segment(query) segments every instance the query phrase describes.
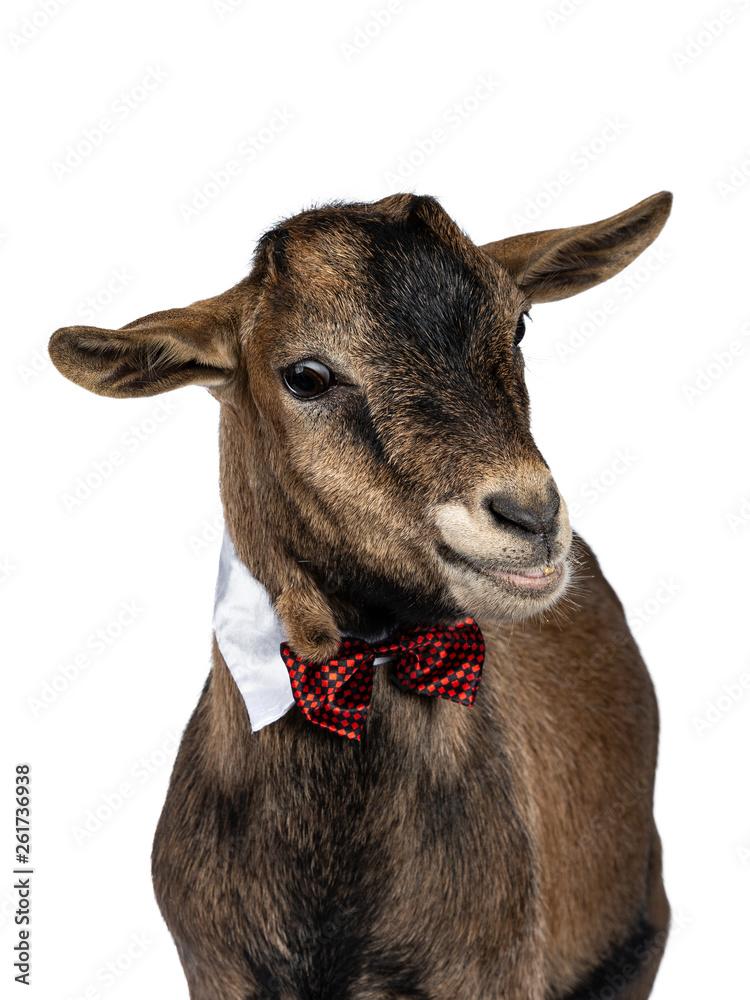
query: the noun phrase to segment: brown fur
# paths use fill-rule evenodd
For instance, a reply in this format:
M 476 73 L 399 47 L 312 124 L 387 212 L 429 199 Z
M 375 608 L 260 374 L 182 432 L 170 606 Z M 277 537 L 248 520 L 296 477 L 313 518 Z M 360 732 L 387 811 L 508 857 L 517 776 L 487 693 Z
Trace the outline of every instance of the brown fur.
M 530 434 L 522 355 L 513 345 L 521 311 L 574 293 L 616 274 L 655 238 L 668 216 L 671 197 L 661 193 L 604 222 L 475 246 L 432 199 L 400 194 L 371 205 L 333 206 L 300 214 L 262 239 L 251 276 L 221 296 L 142 319 L 118 332 L 69 327 L 54 334 L 49 353 L 63 374 L 95 392 L 118 396 L 148 395 L 189 383 L 206 385 L 221 403 L 221 488 L 227 526 L 239 556 L 271 593 L 293 649 L 306 658 L 324 660 L 336 650 L 341 634 L 369 634 L 474 615 L 488 645 L 479 694 L 472 710 L 436 699 L 405 695 L 388 681 L 388 665 L 376 669 L 370 713 L 361 745 L 308 724 L 297 710 L 253 734 L 244 704 L 215 644 L 213 670 L 183 739 L 153 850 L 156 895 L 177 945 L 194 1000 L 455 1000 L 588 997 L 617 982 L 624 1000 L 648 997 L 666 937 L 669 911 L 661 880 L 661 849 L 651 813 L 658 724 L 653 688 L 616 598 L 583 541 L 572 537 L 564 504 Z M 300 401 L 286 390 L 280 372 L 311 357 L 335 370 L 339 383 L 319 399 Z M 507 575 L 557 566 L 545 588 L 521 590 Z

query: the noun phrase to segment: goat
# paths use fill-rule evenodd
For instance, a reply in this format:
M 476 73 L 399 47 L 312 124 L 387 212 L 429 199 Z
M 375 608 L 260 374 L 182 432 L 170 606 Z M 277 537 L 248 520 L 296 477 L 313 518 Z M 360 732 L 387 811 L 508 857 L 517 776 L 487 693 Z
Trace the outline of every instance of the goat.
M 112 397 L 145 397 L 189 384 L 205 386 L 220 404 L 220 483 L 226 523 L 210 676 L 183 736 L 154 843 L 152 867 L 156 897 L 177 947 L 193 1000 L 542 1000 L 605 997 L 639 1000 L 649 996 L 667 937 L 669 914 L 652 805 L 659 725 L 653 686 L 616 597 L 588 547 L 570 528 L 566 506 L 532 437 L 521 343 L 530 306 L 577 294 L 618 273 L 656 238 L 671 211 L 671 195 L 663 191 L 604 221 L 474 245 L 433 198 L 400 193 L 372 203 L 335 204 L 302 212 L 262 236 L 249 275 L 224 294 L 138 319 L 117 331 L 71 326 L 53 334 L 49 354 L 61 374 L 93 392 Z M 429 674 L 451 644 L 459 658 L 447 680 Z M 330 700 L 340 672 L 348 707 Z M 436 684 L 456 696 L 431 698 Z M 272 704 L 262 704 L 273 676 Z

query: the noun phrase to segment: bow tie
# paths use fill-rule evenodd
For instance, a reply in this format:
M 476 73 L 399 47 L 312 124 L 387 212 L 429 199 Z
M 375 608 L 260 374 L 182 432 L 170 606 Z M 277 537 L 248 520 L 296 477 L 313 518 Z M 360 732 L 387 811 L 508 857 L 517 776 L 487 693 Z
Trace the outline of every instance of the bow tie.
M 343 638 L 336 657 L 323 664 L 301 661 L 285 643 L 281 643 L 281 656 L 289 672 L 294 700 L 309 721 L 350 739 L 360 740 L 370 704 L 375 664 L 387 660 L 394 662 L 393 681 L 403 690 L 434 697 L 444 698 L 468 706 L 472 706 L 480 680 L 485 647 L 481 631 L 472 618 L 466 618 L 457 624 L 443 629 L 411 630 L 394 641 L 373 645 L 354 637 Z

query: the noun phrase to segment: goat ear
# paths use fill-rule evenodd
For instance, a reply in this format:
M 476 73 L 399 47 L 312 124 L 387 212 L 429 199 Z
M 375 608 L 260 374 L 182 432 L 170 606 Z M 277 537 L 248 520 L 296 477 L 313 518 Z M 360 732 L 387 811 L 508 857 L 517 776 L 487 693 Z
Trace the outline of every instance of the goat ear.
M 532 303 L 546 302 L 565 298 L 589 288 L 612 277 L 633 261 L 660 233 L 670 213 L 673 196 L 668 192 L 661 192 L 610 218 L 588 225 L 523 234 L 485 245 L 480 248 L 507 270 Z
M 184 308 L 162 311 L 145 316 L 118 330 L 108 330 L 83 326 L 62 328 L 54 333 L 49 344 L 50 357 L 60 373 L 77 384 L 99 395 L 121 398 L 151 396 L 188 384 L 218 387 L 230 380 L 236 367 L 238 352 L 238 331 L 242 317 L 235 305 L 235 297 L 229 292 L 214 298 L 203 300 Z

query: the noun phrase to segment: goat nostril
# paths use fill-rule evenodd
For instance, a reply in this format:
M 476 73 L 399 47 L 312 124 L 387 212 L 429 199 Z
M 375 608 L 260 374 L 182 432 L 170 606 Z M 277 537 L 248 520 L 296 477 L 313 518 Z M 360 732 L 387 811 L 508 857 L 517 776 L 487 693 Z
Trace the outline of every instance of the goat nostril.
M 556 490 L 551 490 L 547 497 L 532 505 L 522 506 L 511 497 L 505 494 L 491 494 L 485 501 L 487 507 L 497 522 L 501 525 L 514 527 L 531 534 L 540 535 L 550 532 L 560 507 L 560 498 Z

